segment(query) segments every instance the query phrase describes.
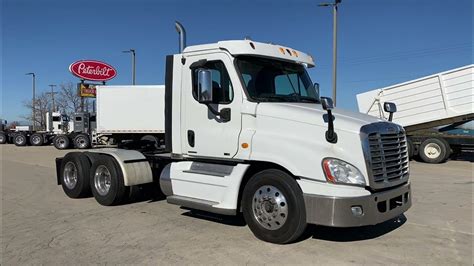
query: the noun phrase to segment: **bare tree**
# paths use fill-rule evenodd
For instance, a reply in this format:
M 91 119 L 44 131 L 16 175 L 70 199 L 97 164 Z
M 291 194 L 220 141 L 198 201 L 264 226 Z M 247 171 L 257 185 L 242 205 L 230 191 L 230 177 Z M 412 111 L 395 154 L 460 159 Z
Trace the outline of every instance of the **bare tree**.
M 76 112 L 79 112 L 81 107 L 81 99 L 78 93 L 76 85 L 71 82 L 67 83 L 60 84 L 60 88 L 58 97 L 56 105 L 58 106 L 58 110 L 59 110 L 63 113 L 70 115 L 71 115 Z
M 58 95 L 55 99 L 55 104 L 58 111 L 64 114 L 71 116 L 76 112 L 81 112 L 81 98 L 78 93 L 77 85 L 71 82 L 59 84 L 60 89 Z M 35 104 L 35 118 L 36 124 L 38 129 L 46 129 L 46 118 L 47 112 L 52 111 L 52 101 L 51 97 L 46 91 L 36 97 Z M 92 110 L 92 101 L 88 101 L 87 98 L 84 101 L 84 111 Z M 32 104 L 30 101 L 26 101 L 22 104 L 32 113 Z M 31 115 L 25 115 L 21 117 L 27 120 L 32 121 Z
M 48 111 L 49 113 L 51 106 L 51 100 L 48 94 L 46 93 L 42 93 L 36 97 L 34 106 L 35 110 L 35 123 L 38 129 L 44 130 L 46 127 L 46 115 Z M 33 107 L 31 102 L 26 100 L 23 104 L 28 110 L 32 110 Z M 33 121 L 31 115 L 25 115 L 21 117 L 29 121 Z

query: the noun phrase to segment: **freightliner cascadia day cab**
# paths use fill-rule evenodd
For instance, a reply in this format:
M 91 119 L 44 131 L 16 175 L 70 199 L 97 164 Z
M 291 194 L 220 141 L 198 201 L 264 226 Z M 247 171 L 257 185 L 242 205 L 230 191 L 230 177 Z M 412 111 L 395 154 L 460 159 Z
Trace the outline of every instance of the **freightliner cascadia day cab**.
M 274 243 L 287 243 L 295 241 L 303 234 L 308 223 L 337 227 L 353 227 L 377 224 L 399 216 L 411 207 L 411 197 L 405 132 L 401 126 L 371 116 L 334 109 L 330 98 L 320 98 L 305 69 L 314 66 L 313 58 L 305 53 L 283 46 L 256 42 L 249 40 L 236 40 L 187 47 L 178 54 L 166 56 L 165 86 L 156 88 L 164 91 L 164 97 L 146 97 L 140 101 L 144 120 L 156 118 L 161 123 L 165 144 L 163 148 L 154 150 L 126 149 L 93 149 L 83 152 L 72 152 L 56 159 L 58 183 L 69 197 L 77 198 L 92 194 L 99 203 L 108 206 L 122 203 L 127 199 L 131 187 L 156 182 L 169 203 L 189 208 L 227 215 L 243 214 L 244 219 L 255 236 L 262 240 Z M 127 105 L 126 96 L 116 103 L 116 108 L 124 110 L 138 107 Z M 97 126 L 105 124 L 98 109 Z M 181 26 L 177 24 L 178 32 L 183 32 Z M 185 45 L 181 34 L 181 48 Z M 105 85 L 98 90 L 108 90 Z M 96 101 L 108 101 L 99 97 Z

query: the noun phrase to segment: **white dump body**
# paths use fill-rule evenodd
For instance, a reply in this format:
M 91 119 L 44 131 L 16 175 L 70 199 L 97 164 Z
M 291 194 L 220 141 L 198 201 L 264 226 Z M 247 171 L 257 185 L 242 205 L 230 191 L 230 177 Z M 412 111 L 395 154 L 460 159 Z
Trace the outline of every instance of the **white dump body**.
M 474 89 L 473 85 L 474 75 L 474 65 L 470 65 L 435 74 L 418 79 L 383 88 L 377 89 L 356 95 L 360 112 L 382 118 L 387 118 L 388 114 L 383 111 L 383 102 L 394 102 L 397 106 L 397 112 L 394 114 L 393 121 L 405 127 L 420 124 L 472 114 L 474 109 Z
M 165 85 L 140 85 L 134 86 L 131 85 L 127 86 L 97 86 L 96 110 L 97 116 L 97 134 L 126 133 L 164 133 L 165 125 L 164 121 L 165 99 Z

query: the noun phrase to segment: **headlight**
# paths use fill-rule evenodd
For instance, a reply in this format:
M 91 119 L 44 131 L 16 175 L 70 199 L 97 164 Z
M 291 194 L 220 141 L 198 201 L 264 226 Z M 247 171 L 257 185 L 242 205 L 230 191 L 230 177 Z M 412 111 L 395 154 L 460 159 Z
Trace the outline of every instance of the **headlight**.
M 365 181 L 364 177 L 362 174 L 357 168 L 350 164 L 344 161 L 337 159 L 331 158 L 327 158 L 323 160 L 323 169 L 326 176 L 327 181 L 333 183 L 351 184 L 356 185 L 365 186 Z

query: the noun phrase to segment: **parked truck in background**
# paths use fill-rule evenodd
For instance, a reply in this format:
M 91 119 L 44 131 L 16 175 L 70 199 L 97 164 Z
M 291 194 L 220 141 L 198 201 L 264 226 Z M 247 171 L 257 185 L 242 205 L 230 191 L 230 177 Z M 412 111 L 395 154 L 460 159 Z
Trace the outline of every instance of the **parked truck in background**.
M 474 64 L 462 67 L 382 88 L 369 91 L 356 95 L 360 112 L 384 119 L 388 117 L 388 113 L 384 111 L 383 104 L 388 101 L 396 104 L 398 110 L 393 117 L 393 121 L 403 126 L 407 135 L 410 156 L 418 156 L 426 163 L 440 163 L 445 161 L 452 155 L 458 155 L 463 151 L 474 151 L 474 130 L 473 126 L 474 112 Z
M 106 145 L 116 145 L 120 146 L 135 145 L 150 146 L 157 148 L 164 145 L 164 106 L 160 105 L 152 105 L 144 103 L 147 99 L 164 98 L 165 92 L 164 86 L 147 85 L 127 86 L 107 86 L 97 86 L 96 107 L 97 112 L 91 113 L 76 113 L 71 117 L 74 127 L 72 131 L 67 134 L 58 135 L 54 140 L 54 144 L 57 149 L 65 149 L 74 147 L 80 149 L 85 149 L 93 147 L 100 147 Z
M 164 139 L 166 145 L 153 149 L 142 149 L 130 144 L 120 148 L 93 149 L 83 152 L 72 152 L 56 160 L 58 184 L 70 198 L 77 198 L 92 194 L 101 205 L 115 205 L 126 201 L 131 187 L 155 183 L 166 197 L 167 202 L 188 208 L 228 215 L 242 214 L 252 232 L 260 239 L 274 243 L 287 243 L 297 240 L 303 233 L 308 223 L 339 227 L 374 225 L 401 215 L 411 206 L 408 159 L 404 129 L 399 125 L 371 116 L 332 108 L 332 101 L 328 98 L 320 98 L 318 89 L 311 81 L 305 67 L 314 67 L 313 58 L 305 53 L 283 46 L 244 40 L 235 40 L 187 47 L 178 54 L 166 56 L 165 87 L 149 88 L 150 94 L 140 95 L 140 106 L 127 106 L 126 100 L 130 98 L 110 95 L 99 97 L 98 101 L 122 100 L 115 103 L 115 111 L 123 115 L 130 108 L 140 108 L 136 121 L 122 120 L 122 115 L 115 115 L 105 125 L 101 120 L 104 114 L 99 101 L 97 113 L 97 130 L 114 129 L 125 129 L 129 138 L 134 139 L 133 128 L 126 128 L 128 123 L 145 126 L 136 130 L 149 129 L 151 134 Z M 99 95 L 108 89 L 104 87 L 98 89 Z M 184 33 L 182 26 L 177 24 L 178 31 Z M 185 48 L 182 34 L 180 47 Z M 147 123 L 153 124 L 152 128 L 145 128 Z
M 47 112 L 45 116 L 46 124 L 45 130 L 33 130 L 33 126 L 20 126 L 18 125 L 13 128 L 9 129 L 2 127 L 2 131 L 0 131 L 0 144 L 12 143 L 18 146 L 25 146 L 29 145 L 36 146 L 40 146 L 50 144 L 56 135 L 61 134 L 67 133 L 71 126 L 69 123 L 69 117 L 66 115 L 59 112 Z

